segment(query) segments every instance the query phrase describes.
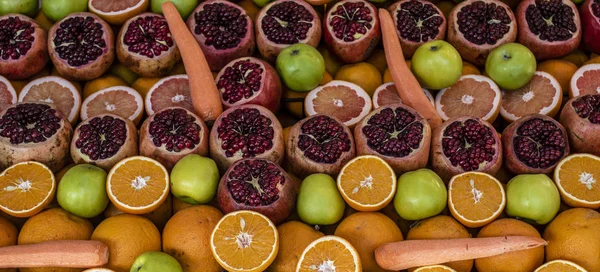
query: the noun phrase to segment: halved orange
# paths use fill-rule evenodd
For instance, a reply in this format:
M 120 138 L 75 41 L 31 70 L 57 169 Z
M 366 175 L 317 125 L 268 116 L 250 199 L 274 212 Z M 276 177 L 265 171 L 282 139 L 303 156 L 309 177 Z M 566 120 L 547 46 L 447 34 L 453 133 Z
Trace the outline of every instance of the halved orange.
M 600 64 L 587 64 L 580 67 L 575 73 L 571 79 L 570 84 L 570 92 L 569 94 L 571 98 L 576 97 L 581 95 L 594 94 L 600 93 Z
M 7 105 L 11 105 L 16 103 L 17 101 L 17 95 L 16 91 L 9 80 L 2 76 L 0 76 L 0 111 L 4 109 Z
M 373 108 L 376 109 L 382 106 L 398 103 L 402 103 L 402 101 L 393 82 L 385 83 L 378 87 L 374 93 L 372 100 L 373 104 Z M 435 106 L 434 98 L 429 90 L 423 88 L 423 91 L 428 99 L 430 100 L 431 104 Z
M 481 75 L 462 75 L 455 84 L 447 88 L 442 89 L 437 93 L 435 103 L 437 112 L 444 121 L 453 118 L 467 116 L 472 116 L 481 118 L 491 123 L 497 118 L 500 108 L 502 97 L 500 90 L 496 83 L 488 77 Z
M 448 206 L 453 217 L 466 226 L 472 228 L 476 228 L 481 227 L 491 222 L 500 216 L 506 205 L 506 196 L 505 191 L 500 181 L 488 174 L 480 172 L 466 172 L 455 176 L 451 179 L 448 185 Z
M 54 197 L 56 189 L 56 182 L 54 174 L 48 167 L 41 163 L 30 161 L 15 164 L 4 170 L 0 176 L 0 211 L 12 216 L 22 218 L 32 216 L 40 212 L 50 204 Z
M 114 86 L 96 92 L 92 94 L 83 101 L 81 108 L 81 119 L 84 120 L 97 115 L 111 113 L 131 120 L 136 124 L 138 124 L 142 117 L 144 105 L 141 95 L 135 90 L 129 87 L 123 86 Z
M 342 121 L 347 126 L 353 126 L 361 120 L 371 111 L 372 105 L 371 98 L 367 92 L 358 85 L 350 82 L 339 80 L 334 80 L 324 85 L 316 88 L 309 92 L 305 98 L 304 109 L 307 116 L 312 116 L 318 114 L 324 114 L 336 117 Z
M 189 81 L 187 75 L 175 75 L 173 76 L 166 77 L 156 82 L 150 89 L 145 96 L 145 106 L 146 112 L 149 116 L 168 107 L 181 107 L 193 111 L 194 109 L 191 99 Z
M 33 80 L 26 85 L 21 91 L 18 98 L 18 102 L 44 102 L 54 104 L 57 109 L 61 111 L 71 124 L 75 124 L 78 119 L 81 105 L 81 96 L 79 91 L 73 83 L 63 78 L 56 76 L 46 76 Z
M 534 272 L 588 272 L 586 269 L 575 263 L 570 261 L 564 260 L 554 260 L 549 262 L 548 262 L 537 268 Z
M 456 270 L 444 265 L 433 265 L 429 266 L 426 266 L 418 268 L 412 272 L 456 272 Z
M 144 214 L 152 212 L 160 207 L 161 204 L 166 200 L 169 193 L 169 175 L 165 167 L 157 161 L 143 156 L 134 156 L 122 160 L 113 167 L 108 174 L 106 188 L 110 201 L 121 211 L 132 214 Z
M 312 242 L 303 252 L 299 260 L 295 272 L 333 271 L 344 272 L 362 272 L 362 265 L 357 250 L 346 240 L 340 237 L 328 235 L 330 236 L 324 236 Z
M 549 60 L 542 62 L 537 65 L 537 70 L 549 73 L 558 81 L 564 94 L 567 95 L 569 92 L 571 79 L 576 71 L 578 70 L 578 66 L 571 62 L 564 60 L 558 59 L 553 60 Z
M 536 71 L 530 81 L 524 86 L 516 90 L 503 90 L 502 95 L 502 100 L 500 113 L 505 120 L 512 122 L 524 116 L 532 114 L 541 114 L 553 117 L 558 113 L 562 102 L 563 93 L 559 83 L 553 76 L 546 72 Z
M 88 6 L 89 10 L 97 15 L 109 23 L 115 25 L 120 25 L 129 19 L 147 10 L 149 4 L 149 0 L 88 0 Z
M 554 179 L 563 200 L 566 204 L 572 207 L 582 207 L 594 209 L 600 208 L 600 157 L 589 154 L 573 154 L 562 159 L 554 170 Z
M 219 221 L 212 232 L 210 244 L 213 255 L 219 264 L 226 270 L 232 272 L 260 272 L 265 270 L 274 260 L 278 253 L 279 247 L 279 236 L 275 225 L 265 216 L 257 212 L 245 210 L 241 210 L 227 214 Z
M 395 173 L 388 163 L 379 157 L 371 155 L 363 155 L 355 158 L 348 162 L 342 169 L 337 178 L 337 187 L 345 201 L 354 209 L 360 211 L 376 211 L 382 209 L 391 202 L 396 191 L 396 185 L 397 181 Z

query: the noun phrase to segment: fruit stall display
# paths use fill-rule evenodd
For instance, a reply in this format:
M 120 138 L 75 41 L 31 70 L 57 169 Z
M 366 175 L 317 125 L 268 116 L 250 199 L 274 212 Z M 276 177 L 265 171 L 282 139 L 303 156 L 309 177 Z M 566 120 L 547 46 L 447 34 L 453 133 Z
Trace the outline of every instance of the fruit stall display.
M 235 0 L 0 0 L 0 267 L 0 271 L 176 272 L 265 271 L 315 271 L 506 272 L 600 271 L 600 29 L 600 0 Z

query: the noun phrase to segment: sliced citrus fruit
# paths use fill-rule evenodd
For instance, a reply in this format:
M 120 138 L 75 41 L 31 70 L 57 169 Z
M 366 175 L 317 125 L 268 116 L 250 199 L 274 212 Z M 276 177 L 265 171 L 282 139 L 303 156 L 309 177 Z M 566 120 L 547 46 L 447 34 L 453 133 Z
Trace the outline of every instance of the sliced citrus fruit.
M 348 241 L 340 237 L 330 235 L 322 237 L 309 244 L 300 257 L 297 265 L 296 272 L 332 271 L 343 272 L 362 272 L 362 266 L 358 252 Z
M 3 110 L 6 105 L 11 105 L 16 103 L 17 101 L 17 94 L 15 89 L 9 80 L 2 76 L 0 76 L 0 111 Z
M 131 86 L 133 88 L 145 99 L 146 96 L 149 91 L 161 78 L 151 78 L 141 77 L 136 80 Z
M 570 84 L 570 97 L 576 97 L 581 95 L 594 94 L 600 93 L 600 64 L 587 64 L 582 66 L 576 71 L 571 79 Z
M 350 82 L 338 80 L 334 80 L 322 86 L 316 88 L 309 92 L 305 98 L 304 105 L 305 112 L 309 117 L 318 114 L 324 114 L 336 117 L 342 121 L 347 126 L 353 126 L 365 117 L 371 111 L 372 105 L 370 96 L 359 86 Z
M 571 79 L 576 71 L 578 70 L 578 66 L 571 62 L 564 60 L 547 60 L 537 65 L 537 70 L 549 73 L 556 78 L 559 83 L 564 94 L 568 95 L 570 87 L 570 83 Z
M 575 207 L 582 207 L 596 209 L 600 208 L 600 157 L 589 154 L 573 154 L 562 159 L 554 170 L 554 180 L 558 188 L 564 202 L 570 206 Z
M 587 270 L 575 263 L 570 261 L 564 260 L 554 260 L 549 262 L 548 262 L 537 268 L 534 272 L 587 272 Z
M 393 170 L 387 162 L 377 156 L 369 155 L 363 155 L 355 158 L 348 162 L 342 169 L 337 178 L 337 186 L 342 196 L 349 205 L 354 209 L 360 211 L 376 211 L 382 209 L 391 202 L 396 191 L 396 176 Z
M 175 106 L 184 108 L 192 111 L 194 110 L 191 99 L 189 81 L 187 75 L 175 75 L 173 76 L 165 77 L 154 84 L 145 96 L 145 108 L 148 115 L 151 115 L 166 108 Z
M 447 266 L 441 265 L 432 265 L 430 266 L 426 266 L 418 268 L 412 272 L 455 272 L 457 271 Z
M 56 189 L 56 184 L 55 177 L 51 170 L 43 164 L 32 161 L 14 164 L 5 170 L 0 175 L 0 210 L 11 216 L 23 218 L 32 216 L 38 213 L 48 206 L 54 197 Z
M 131 120 L 137 125 L 141 119 L 143 111 L 143 100 L 140 94 L 135 90 L 129 87 L 123 86 L 114 86 L 96 92 L 92 94 L 83 101 L 81 108 L 81 119 L 84 120 L 97 115 L 111 113 Z
M 265 216 L 257 212 L 245 210 L 241 210 L 227 214 L 218 222 L 213 231 L 211 237 L 211 248 L 213 255 L 217 261 L 225 270 L 233 272 L 255 272 L 264 271 L 274 260 L 278 253 L 279 247 L 279 236 L 275 225 Z
M 398 103 L 402 103 L 402 101 L 393 82 L 389 82 L 383 84 L 375 90 L 372 100 L 373 104 L 373 108 L 376 109 L 382 106 Z M 435 106 L 434 99 L 430 91 L 423 88 L 423 91 L 429 100 L 430 100 L 431 104 Z
M 81 96 L 75 85 L 63 78 L 55 76 L 46 76 L 33 80 L 26 85 L 21 91 L 18 98 L 18 102 L 44 102 L 54 104 L 57 109 L 61 111 L 71 124 L 73 124 L 78 120 L 81 103 Z
M 448 206 L 452 214 L 459 222 L 468 227 L 477 228 L 485 225 L 491 222 L 500 216 L 506 204 L 506 197 L 504 189 L 500 181 L 488 174 L 480 172 L 466 172 L 455 176 L 451 179 L 448 185 Z
M 546 72 L 536 71 L 530 81 L 523 87 L 516 90 L 503 90 L 502 95 L 502 101 L 500 109 L 500 113 L 505 120 L 512 122 L 524 116 L 532 114 L 541 114 L 553 117 L 557 114 L 562 102 L 563 93 L 559 83 L 553 76 Z
M 89 10 L 97 15 L 109 23 L 115 25 L 121 25 L 130 18 L 139 14 L 147 9 L 149 4 L 149 0 L 117 0 L 119 1 L 111 0 L 88 0 L 88 6 Z
M 444 121 L 453 118 L 467 116 L 471 116 L 481 118 L 491 123 L 495 120 L 499 113 L 502 96 L 499 88 L 495 82 L 486 76 L 480 75 L 464 75 L 453 85 L 447 88 L 442 89 L 437 93 L 435 103 L 437 112 Z
M 144 214 L 152 212 L 158 208 L 166 199 L 169 192 L 169 175 L 165 167 L 157 161 L 143 156 L 134 156 L 122 160 L 111 169 L 107 177 L 107 193 L 112 203 L 121 211 L 132 214 Z

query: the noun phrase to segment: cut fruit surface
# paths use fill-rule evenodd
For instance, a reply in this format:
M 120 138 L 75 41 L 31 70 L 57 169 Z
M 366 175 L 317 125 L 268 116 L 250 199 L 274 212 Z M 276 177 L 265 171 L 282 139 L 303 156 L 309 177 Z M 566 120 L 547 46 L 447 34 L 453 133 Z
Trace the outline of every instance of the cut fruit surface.
M 277 255 L 279 248 L 279 235 L 275 225 L 265 216 L 257 212 L 244 210 L 226 214 L 219 222 L 214 229 L 211 236 L 211 249 L 214 256 L 218 263 L 225 269 L 232 272 L 255 272 L 264 271 L 274 260 Z
M 19 93 L 18 102 L 43 102 L 52 104 L 65 115 L 71 124 L 75 124 L 78 119 L 81 105 L 81 96 L 79 91 L 73 83 L 63 78 L 55 76 L 46 76 L 34 80 L 30 82 Z
M 141 156 L 133 156 L 125 159 L 116 164 L 110 171 L 107 177 L 107 183 L 106 188 L 110 201 L 120 210 L 127 213 L 136 214 L 144 214 L 149 213 L 157 209 L 166 199 L 169 193 L 169 175 L 165 167 L 155 160 Z
M 467 227 L 476 228 L 483 226 L 491 222 L 500 216 L 506 204 L 506 197 L 504 189 L 500 181 L 488 174 L 479 172 L 467 172 L 455 176 L 451 179 L 448 185 L 448 206 L 454 218 Z
M 145 106 L 146 112 L 149 116 L 168 107 L 181 107 L 189 110 L 194 111 L 191 99 L 189 81 L 187 75 L 177 75 L 166 77 L 160 80 L 153 85 L 145 96 Z
M 580 207 L 596 209 L 600 208 L 600 183 L 597 182 L 600 180 L 600 157 L 589 154 L 573 154 L 561 160 L 555 169 L 554 174 L 554 180 L 558 188 L 564 202 L 570 206 L 575 207 Z
M 373 108 L 376 109 L 380 107 L 397 103 L 402 103 L 402 101 L 393 82 L 389 82 L 383 84 L 376 89 L 373 95 L 372 101 L 373 103 Z M 434 98 L 429 90 L 423 88 L 423 91 L 428 99 L 430 100 L 431 104 L 435 106 Z
M 570 84 L 570 97 L 576 97 L 582 95 L 592 94 L 596 94 L 600 93 L 600 64 L 587 64 L 580 67 L 575 73 L 571 79 Z
M 362 267 L 358 253 L 354 247 L 345 239 L 335 236 L 324 236 L 314 241 L 305 249 L 300 258 L 295 272 L 333 271 L 340 272 L 362 272 Z
M 371 98 L 365 90 L 359 86 L 350 82 L 338 80 L 334 80 L 309 92 L 305 99 L 304 107 L 307 115 L 312 116 L 318 114 L 324 114 L 336 117 L 346 125 L 350 127 L 354 125 L 364 118 L 371 110 L 372 106 Z
M 559 111 L 562 101 L 563 94 L 559 82 L 551 75 L 545 72 L 537 71 L 529 82 L 524 86 L 516 90 L 502 90 L 502 101 L 500 109 L 500 113 L 506 121 L 513 122 L 524 116 L 532 114 L 542 114 L 553 118 Z
M 536 269 L 534 272 L 588 272 L 587 270 L 575 263 L 570 261 L 564 260 L 555 260 L 546 263 Z
M 54 197 L 56 189 L 56 184 L 55 177 L 51 170 L 43 164 L 32 161 L 14 164 L 0 174 L 0 211 L 12 216 L 23 218 L 32 216 L 38 213 L 48 206 Z
M 150 1 L 148 0 L 117 0 L 119 1 L 111 0 L 89 0 L 88 3 L 89 10 L 108 22 L 109 23 L 114 25 L 118 25 L 122 24 L 127 20 L 132 17 L 139 14 L 147 9 Z
M 421 267 L 413 271 L 414 272 L 455 272 L 457 271 L 447 266 L 441 265 L 433 265 L 429 266 Z
M 9 80 L 2 76 L 0 76 L 0 111 L 2 111 L 7 105 L 11 105 L 16 103 L 17 101 L 17 94 L 14 88 Z
M 465 116 L 471 116 L 481 118 L 491 123 L 495 120 L 499 112 L 502 96 L 499 88 L 493 80 L 485 76 L 479 75 L 464 75 L 452 86 L 441 90 L 437 93 L 435 104 L 437 112 L 444 121 L 453 118 Z
M 116 86 L 101 90 L 92 94 L 83 101 L 81 108 L 81 119 L 84 120 L 97 115 L 111 113 L 133 121 L 136 125 L 141 119 L 144 107 L 142 97 L 137 91 L 129 87 L 123 86 Z

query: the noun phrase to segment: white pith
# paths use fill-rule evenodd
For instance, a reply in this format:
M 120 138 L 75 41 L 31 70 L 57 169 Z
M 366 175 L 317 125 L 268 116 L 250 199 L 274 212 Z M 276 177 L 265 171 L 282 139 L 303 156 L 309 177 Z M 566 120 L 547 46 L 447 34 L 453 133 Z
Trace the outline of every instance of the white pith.
M 571 79 L 570 83 L 570 87 L 572 96 L 569 96 L 572 98 L 580 95 L 580 91 L 577 86 L 577 80 L 581 78 L 585 72 L 593 70 L 600 70 L 600 64 L 586 64 L 588 65 L 581 66 L 574 74 Z M 600 86 L 597 90 L 598 93 L 600 93 Z
M 14 104 L 16 103 L 18 98 L 16 92 L 14 88 L 8 79 L 0 75 L 0 82 L 5 84 L 6 87 L 11 96 L 10 104 Z
M 360 257 L 359 257 L 357 252 L 355 248 L 346 240 L 340 237 L 331 235 L 327 235 L 322 237 L 315 240 L 307 246 L 300 257 L 296 267 L 296 271 L 300 270 L 303 262 L 307 254 L 316 247 L 316 245 L 323 242 L 334 241 L 339 243 L 343 245 L 352 255 L 355 266 L 357 268 L 356 272 L 360 269 L 358 261 Z M 329 268 L 335 265 L 334 263 L 330 264 L 331 263 L 327 262 L 331 260 L 324 260 L 317 264 L 310 264 L 309 267 L 324 268 Z M 329 271 L 327 270 L 321 270 L 324 271 Z
M 466 172 L 453 177 L 448 184 L 448 201 L 451 211 L 456 211 L 456 216 L 460 217 L 463 220 L 475 224 L 485 222 L 490 220 L 490 218 L 496 218 L 503 212 L 506 202 L 506 193 L 500 182 L 494 177 L 486 173 L 481 172 L 477 172 L 477 175 L 481 175 L 493 180 L 498 187 L 501 193 L 502 197 L 501 204 L 495 212 L 488 218 L 480 220 L 471 220 L 466 218 L 456 210 L 453 199 L 453 186 L 457 179 L 465 175 L 473 174 L 472 173 Z M 473 197 L 473 204 L 479 203 L 483 197 L 484 193 L 475 187 L 474 181 L 472 178 L 469 182 L 471 189 L 471 193 Z

